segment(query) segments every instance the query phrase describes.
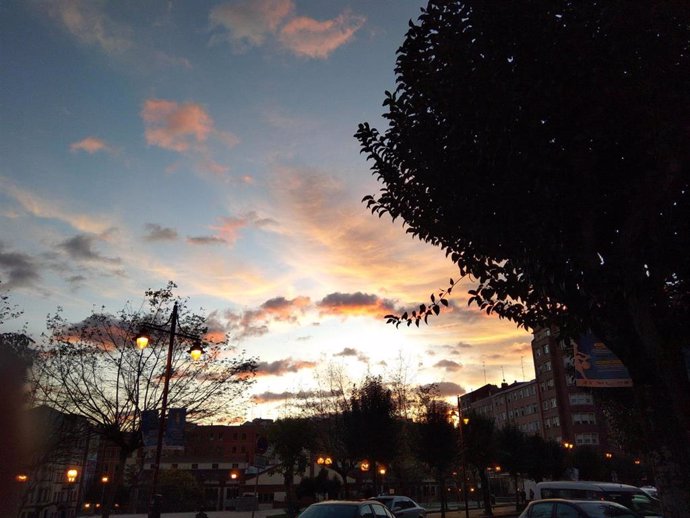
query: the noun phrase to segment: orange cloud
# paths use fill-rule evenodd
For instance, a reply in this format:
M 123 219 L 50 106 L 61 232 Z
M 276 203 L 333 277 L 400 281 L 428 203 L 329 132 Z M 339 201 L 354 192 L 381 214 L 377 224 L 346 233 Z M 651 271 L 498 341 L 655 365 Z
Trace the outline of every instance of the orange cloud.
M 200 104 L 194 103 L 185 103 L 181 104 L 171 101 L 159 99 L 150 99 L 145 101 L 141 114 L 146 125 L 145 134 L 148 144 L 179 152 L 187 151 L 194 144 L 204 143 L 214 128 L 213 120 Z
M 352 39 L 355 33 L 361 28 L 365 21 L 365 17 L 344 13 L 331 20 L 320 21 L 306 17 L 297 17 L 291 20 L 281 29 L 279 37 L 282 44 L 296 54 L 302 56 L 313 58 L 327 58 L 332 52 Z
M 90 136 L 85 138 L 80 141 L 72 143 L 70 146 L 70 150 L 73 152 L 84 151 L 90 154 L 93 154 L 100 151 L 110 151 L 111 149 L 102 139 L 95 137 Z
M 317 362 L 298 360 L 293 360 L 292 357 L 272 362 L 259 362 L 257 366 L 256 377 L 269 376 L 280 376 L 287 373 L 295 373 L 305 369 L 313 369 L 318 366 Z

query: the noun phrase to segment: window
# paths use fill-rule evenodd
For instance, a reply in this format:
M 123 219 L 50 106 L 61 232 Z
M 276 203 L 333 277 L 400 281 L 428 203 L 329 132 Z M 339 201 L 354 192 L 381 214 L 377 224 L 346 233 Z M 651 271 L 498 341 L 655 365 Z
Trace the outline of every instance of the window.
M 591 394 L 583 393 L 575 393 L 570 395 L 570 405 L 585 405 L 589 404 L 589 405 L 593 404 L 593 399 Z
M 212 469 L 218 469 L 218 465 L 217 463 L 213 463 L 212 465 Z
M 177 463 L 173 463 L 171 466 L 172 469 L 176 469 L 178 468 L 178 464 Z
M 551 518 L 553 509 L 553 503 L 549 502 L 538 502 L 532 506 L 530 514 L 530 518 Z
M 575 443 L 578 445 L 599 445 L 599 438 L 598 433 L 583 433 L 581 434 L 575 434 Z
M 194 463 L 190 465 L 192 470 L 198 469 L 198 464 Z
M 573 413 L 573 424 L 596 424 L 596 418 L 594 413 Z
M 549 344 L 545 344 L 543 350 L 544 350 L 544 354 L 549 354 L 550 351 Z

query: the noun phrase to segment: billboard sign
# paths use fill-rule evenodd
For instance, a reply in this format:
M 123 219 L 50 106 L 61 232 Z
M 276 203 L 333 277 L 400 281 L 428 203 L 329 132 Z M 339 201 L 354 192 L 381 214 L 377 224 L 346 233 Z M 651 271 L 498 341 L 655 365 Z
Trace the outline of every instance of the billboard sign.
M 576 386 L 583 387 L 632 387 L 632 381 L 627 370 L 619 358 L 598 339 L 590 333 L 580 337 L 574 345 L 574 356 L 573 360 L 576 373 Z
M 166 423 L 164 441 L 165 448 L 180 449 L 184 449 L 184 430 L 186 422 L 186 408 L 171 408 L 168 412 Z

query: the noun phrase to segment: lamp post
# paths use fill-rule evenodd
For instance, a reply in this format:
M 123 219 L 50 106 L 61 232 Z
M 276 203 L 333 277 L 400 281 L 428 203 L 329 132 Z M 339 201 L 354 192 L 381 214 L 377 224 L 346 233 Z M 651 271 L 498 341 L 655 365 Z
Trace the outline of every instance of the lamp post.
M 101 508 L 104 508 L 105 492 L 106 486 L 109 481 L 109 476 L 104 474 L 101 478 L 102 487 L 101 504 Z
M 177 327 L 179 322 L 178 303 L 175 301 L 169 323 L 170 328 L 145 323 L 136 338 L 136 344 L 141 350 L 148 346 L 150 339 L 147 329 L 151 329 L 169 334 L 169 340 L 164 377 L 160 417 L 155 460 L 153 469 L 150 504 L 148 518 L 160 518 L 161 508 L 160 495 L 157 494 L 157 489 L 166 419 L 169 385 L 172 372 L 172 360 L 175 338 L 177 336 L 193 340 L 193 344 L 188 351 L 193 360 L 198 360 L 204 352 L 198 336 L 189 335 L 178 331 Z
M 463 426 L 469 424 L 469 418 L 463 416 L 460 396 L 458 396 L 457 400 L 459 423 L 458 422 L 459 432 L 459 444 L 461 456 L 462 480 L 462 488 L 465 510 L 465 517 L 469 518 L 469 512 L 467 488 L 466 480 L 467 476 L 466 471 L 466 459 L 464 439 Z

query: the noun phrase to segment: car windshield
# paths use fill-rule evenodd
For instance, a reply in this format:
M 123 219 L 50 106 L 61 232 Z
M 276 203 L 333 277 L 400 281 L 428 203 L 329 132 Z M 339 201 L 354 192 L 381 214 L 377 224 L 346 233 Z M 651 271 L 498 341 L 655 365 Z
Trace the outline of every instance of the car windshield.
M 358 506 L 354 504 L 353 505 L 341 504 L 321 504 L 317 505 L 312 505 L 299 515 L 299 518 L 357 518 L 357 514 Z
M 636 515 L 629 510 L 624 508 L 624 507 L 612 505 L 604 502 L 585 502 L 579 504 L 582 510 L 586 512 L 588 517 L 595 518 L 636 518 Z
M 609 494 L 608 498 L 625 506 L 645 516 L 657 516 L 661 513 L 659 501 L 641 491 L 639 492 L 625 492 L 614 494 Z
M 387 497 L 376 497 L 375 500 L 381 503 L 387 507 L 390 509 L 393 503 L 393 498 Z

